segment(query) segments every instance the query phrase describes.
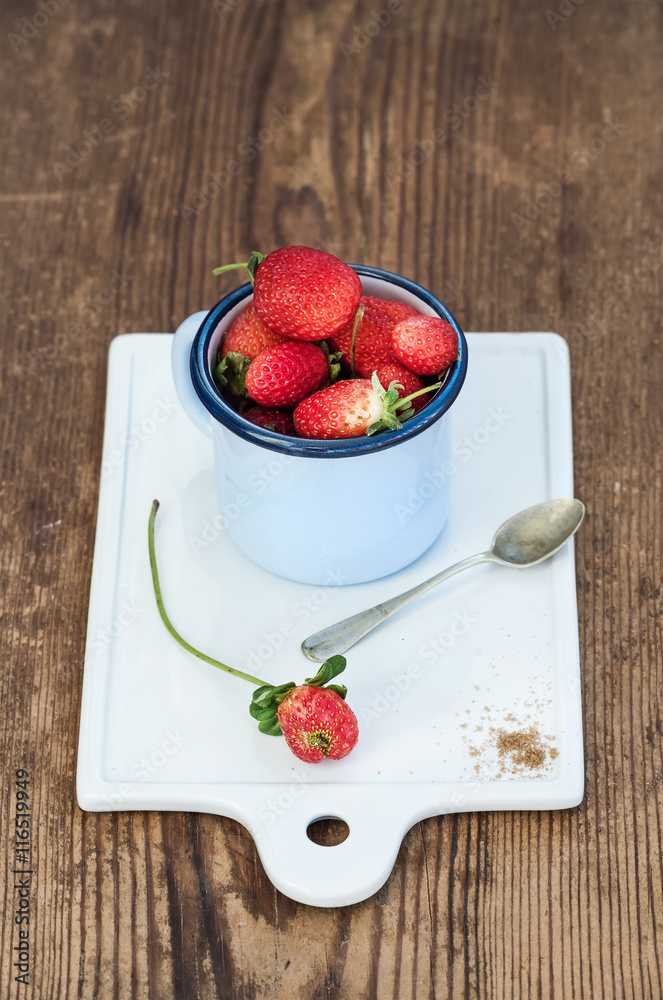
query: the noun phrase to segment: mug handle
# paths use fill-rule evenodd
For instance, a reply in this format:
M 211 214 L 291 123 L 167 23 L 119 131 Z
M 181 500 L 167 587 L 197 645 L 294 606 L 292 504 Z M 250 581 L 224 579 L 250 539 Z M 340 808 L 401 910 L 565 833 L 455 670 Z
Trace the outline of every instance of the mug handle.
M 204 310 L 193 314 L 183 321 L 174 334 L 171 353 L 172 372 L 177 395 L 183 408 L 193 423 L 208 437 L 212 437 L 211 416 L 197 395 L 193 387 L 190 371 L 190 363 L 191 347 L 195 336 L 208 313 Z

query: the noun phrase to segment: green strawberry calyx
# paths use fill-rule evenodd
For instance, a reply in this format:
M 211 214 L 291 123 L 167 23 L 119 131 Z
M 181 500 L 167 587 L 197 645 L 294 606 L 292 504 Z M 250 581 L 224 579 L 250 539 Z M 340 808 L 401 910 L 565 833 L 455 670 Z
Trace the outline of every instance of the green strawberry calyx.
M 230 351 L 225 357 L 221 359 L 214 370 L 214 380 L 221 389 L 225 389 L 236 397 L 248 397 L 248 392 L 246 386 L 245 377 L 251 362 L 250 358 L 238 352 Z
M 252 701 L 249 707 L 249 714 L 258 721 L 259 731 L 268 735 L 281 736 L 282 730 L 278 718 L 278 709 L 284 698 L 297 686 L 293 681 L 277 686 L 266 684 L 254 691 Z M 345 700 L 347 692 L 347 686 L 328 683 L 335 677 L 342 673 L 346 665 L 346 660 L 343 656 L 335 655 L 324 662 L 315 676 L 304 680 L 303 686 L 323 688 L 333 691 Z
M 245 268 L 252 285 L 254 282 L 257 269 L 264 259 L 264 255 L 257 251 L 252 251 L 248 261 L 246 262 L 235 263 L 224 265 L 213 270 L 213 274 L 216 275 L 235 269 Z
M 332 352 L 326 340 L 319 341 L 319 345 L 327 359 L 329 372 L 329 380 L 331 384 L 336 381 L 341 371 L 341 366 L 342 352 Z
M 436 390 L 441 387 L 441 383 L 436 383 L 418 390 L 403 399 L 399 395 L 399 389 L 403 390 L 403 385 L 395 380 L 390 383 L 386 391 L 378 380 L 377 372 L 373 372 L 372 379 L 373 389 L 381 399 L 383 404 L 383 412 L 381 418 L 368 427 L 365 435 L 370 436 L 382 430 L 396 430 L 402 428 L 402 421 L 410 418 L 415 413 L 410 404 L 412 400 L 421 395 Z

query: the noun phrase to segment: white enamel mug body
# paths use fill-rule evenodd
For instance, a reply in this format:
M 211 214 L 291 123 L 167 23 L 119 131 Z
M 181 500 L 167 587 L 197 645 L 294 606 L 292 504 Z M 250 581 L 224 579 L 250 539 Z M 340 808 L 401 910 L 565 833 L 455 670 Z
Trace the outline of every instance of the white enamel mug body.
M 382 270 L 356 265 L 365 293 L 406 302 L 425 315 L 441 316 L 457 330 L 460 355 L 447 372 L 444 384 L 424 409 L 405 422 L 401 429 L 348 440 L 317 441 L 287 436 L 257 426 L 242 418 L 222 397 L 213 379 L 219 345 L 227 328 L 253 298 L 250 283 L 225 296 L 209 313 L 196 313 L 181 324 L 174 337 L 172 357 L 174 381 L 182 405 L 196 426 L 211 438 L 220 511 L 233 514 L 222 519 L 234 544 L 258 565 L 284 578 L 319 585 L 345 585 L 371 581 L 402 569 L 426 551 L 443 530 L 448 515 L 451 472 L 450 407 L 459 394 L 467 369 L 467 345 L 463 332 L 447 308 L 428 291 L 406 279 Z

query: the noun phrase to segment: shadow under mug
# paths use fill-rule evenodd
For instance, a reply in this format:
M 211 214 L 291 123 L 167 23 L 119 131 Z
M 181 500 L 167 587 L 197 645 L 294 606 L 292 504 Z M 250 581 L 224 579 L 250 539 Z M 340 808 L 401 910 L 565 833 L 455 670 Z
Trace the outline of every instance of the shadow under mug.
M 218 497 L 222 509 L 235 512 L 226 530 L 237 547 L 258 565 L 286 579 L 319 585 L 350 585 L 377 579 L 404 568 L 425 552 L 440 534 L 448 517 L 451 450 L 449 409 L 461 390 L 467 370 L 467 340 L 450 311 L 430 292 L 406 278 L 371 267 L 355 265 L 364 293 L 407 303 L 425 315 L 440 316 L 454 327 L 459 337 L 459 356 L 447 372 L 444 383 L 425 408 L 396 430 L 345 440 L 311 440 L 279 434 L 246 421 L 224 400 L 212 379 L 220 340 L 233 321 L 252 299 L 252 285 L 246 284 L 224 297 L 209 313 L 199 312 L 186 319 L 175 333 L 172 351 L 172 369 L 178 397 L 191 420 L 212 440 Z

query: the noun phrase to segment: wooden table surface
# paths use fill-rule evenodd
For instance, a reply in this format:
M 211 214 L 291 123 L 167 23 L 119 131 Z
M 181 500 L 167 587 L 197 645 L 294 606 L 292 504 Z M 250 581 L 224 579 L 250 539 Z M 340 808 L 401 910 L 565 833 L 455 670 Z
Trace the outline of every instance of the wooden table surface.
M 124 998 L 491 998 L 660 998 L 663 994 L 661 847 L 661 379 L 663 3 L 599 0 L 236 0 L 3 0 L 1 38 L 3 181 L 0 205 L 2 272 L 2 662 L 1 997 L 49 1000 Z M 213 278 L 212 267 L 287 243 L 302 243 L 408 275 L 439 293 L 469 331 L 558 331 L 571 346 L 576 490 L 589 512 L 576 544 L 587 791 L 582 806 L 566 811 L 462 814 L 429 819 L 409 831 L 386 886 L 360 905 L 321 910 L 294 903 L 270 886 L 248 832 L 236 822 L 204 814 L 82 813 L 75 801 L 75 776 L 84 646 L 100 470 L 108 344 L 120 332 L 173 330 L 187 314 L 215 303 L 237 280 Z M 27 808 L 32 830 L 28 892 L 16 886 L 17 820 Z M 28 974 L 13 964 L 28 940 Z

